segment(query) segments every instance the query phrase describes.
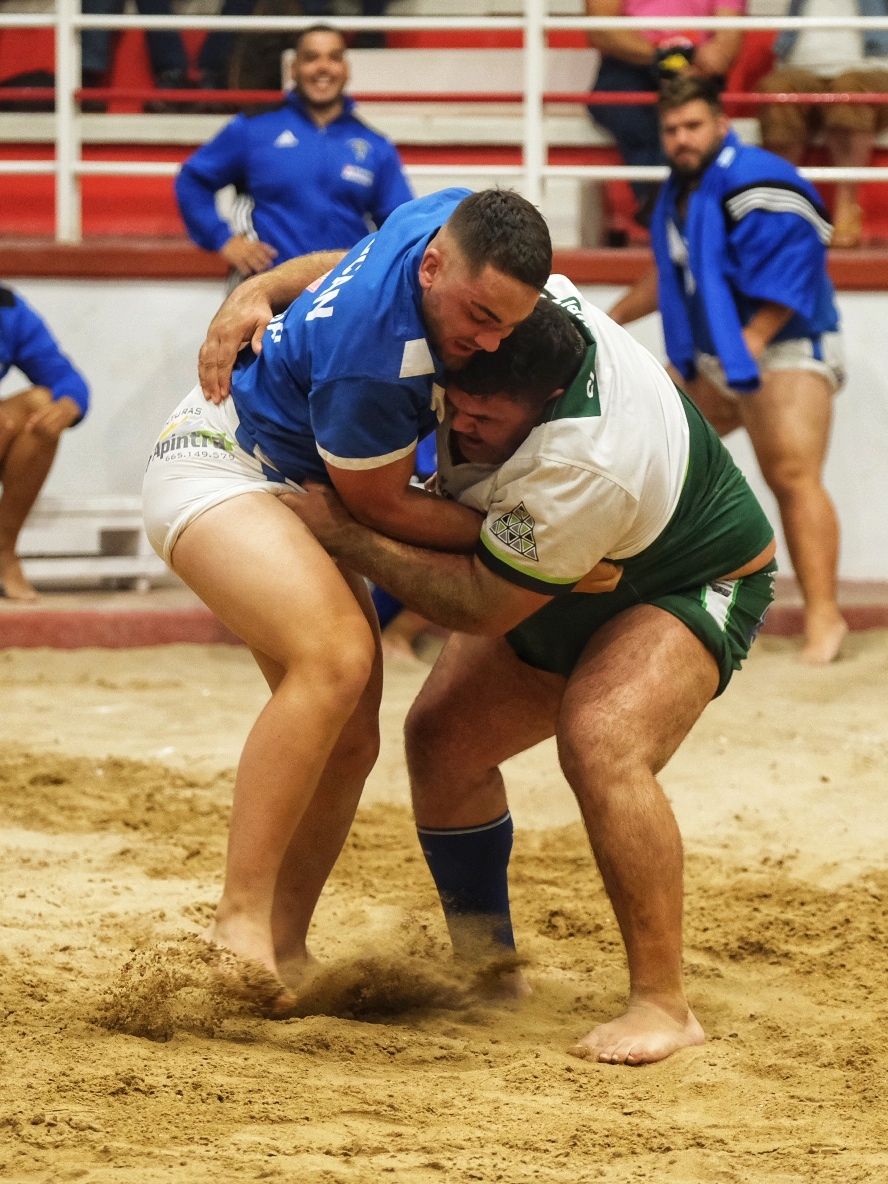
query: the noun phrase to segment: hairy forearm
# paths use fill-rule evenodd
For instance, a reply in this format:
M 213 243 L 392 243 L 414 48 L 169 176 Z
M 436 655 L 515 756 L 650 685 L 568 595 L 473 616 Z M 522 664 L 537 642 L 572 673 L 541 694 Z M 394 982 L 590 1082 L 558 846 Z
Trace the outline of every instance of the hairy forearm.
M 385 536 L 362 524 L 354 522 L 340 528 L 335 537 L 327 540 L 326 547 L 335 557 L 376 584 L 386 589 L 406 606 L 434 623 L 455 631 L 498 636 L 515 622 L 501 623 L 482 587 L 477 562 L 472 556 L 429 551 Z
M 473 551 L 478 539 L 483 519 L 480 514 L 454 501 L 447 500 L 410 485 L 399 497 L 381 504 L 375 499 L 352 505 L 346 501 L 347 508 L 360 523 L 401 541 L 438 550 L 464 553 Z

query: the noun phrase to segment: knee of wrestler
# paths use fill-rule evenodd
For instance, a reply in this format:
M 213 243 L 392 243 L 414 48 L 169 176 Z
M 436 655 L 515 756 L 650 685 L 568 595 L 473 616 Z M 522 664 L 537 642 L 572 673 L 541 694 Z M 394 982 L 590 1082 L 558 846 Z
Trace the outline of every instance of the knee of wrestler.
M 816 470 L 805 464 L 801 459 L 790 456 L 770 458 L 761 464 L 762 472 L 768 486 L 778 499 L 782 496 L 792 494 L 810 483 L 819 481 L 819 476 Z
M 557 749 L 559 762 L 565 777 L 578 799 L 585 800 L 600 798 L 611 790 L 620 781 L 620 770 L 629 761 L 626 746 L 619 738 L 620 729 L 616 727 L 595 728 L 586 718 L 579 727 L 562 721 L 557 734 Z
M 24 392 L 25 403 L 29 412 L 37 411 L 48 405 L 53 401 L 52 392 L 47 388 L 43 386 L 35 386 Z
M 324 696 L 353 707 L 357 704 L 368 683 L 373 666 L 375 646 L 372 632 L 363 615 L 357 615 L 350 627 L 338 618 L 334 629 L 313 629 L 309 638 L 301 629 L 296 640 L 297 651 L 286 664 L 302 683 L 311 685 L 313 697 Z

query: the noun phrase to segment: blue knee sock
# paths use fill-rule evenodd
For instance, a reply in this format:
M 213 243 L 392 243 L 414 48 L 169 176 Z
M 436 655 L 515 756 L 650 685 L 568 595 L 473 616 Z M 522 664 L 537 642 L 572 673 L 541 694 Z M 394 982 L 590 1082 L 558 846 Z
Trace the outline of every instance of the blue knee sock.
M 481 826 L 462 828 L 416 828 L 420 843 L 440 897 L 455 953 L 471 959 L 514 951 L 515 945 L 510 914 L 508 887 L 508 864 L 512 846 L 513 826 L 510 812 Z

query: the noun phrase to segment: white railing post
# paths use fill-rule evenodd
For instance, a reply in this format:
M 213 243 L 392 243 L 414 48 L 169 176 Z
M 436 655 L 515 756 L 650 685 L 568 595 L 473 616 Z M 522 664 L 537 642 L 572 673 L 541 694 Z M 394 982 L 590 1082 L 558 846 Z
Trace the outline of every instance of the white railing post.
M 75 120 L 74 90 L 79 86 L 80 60 L 79 32 L 74 25 L 74 18 L 80 15 L 80 0 L 58 0 L 55 53 L 55 111 L 56 133 L 55 220 L 57 241 L 78 243 L 81 239 L 81 194 L 77 168 L 80 156 L 79 121 Z
M 524 169 L 524 196 L 536 205 L 541 205 L 543 194 L 543 172 L 546 162 L 546 151 L 543 116 L 543 96 L 545 85 L 545 50 L 543 20 L 547 0 L 525 0 L 525 22 L 523 35 L 524 133 L 523 157 Z

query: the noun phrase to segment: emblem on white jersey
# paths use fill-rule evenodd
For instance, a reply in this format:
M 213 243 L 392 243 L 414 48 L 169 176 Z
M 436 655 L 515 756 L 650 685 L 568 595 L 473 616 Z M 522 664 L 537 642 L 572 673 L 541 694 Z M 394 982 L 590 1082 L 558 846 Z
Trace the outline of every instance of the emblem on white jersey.
M 499 518 L 492 525 L 491 532 L 497 539 L 524 558 L 538 561 L 539 557 L 533 532 L 535 521 L 522 502 Z
M 294 147 L 298 145 L 299 140 L 291 130 L 288 129 L 281 132 L 274 141 L 274 146 L 282 148 Z

